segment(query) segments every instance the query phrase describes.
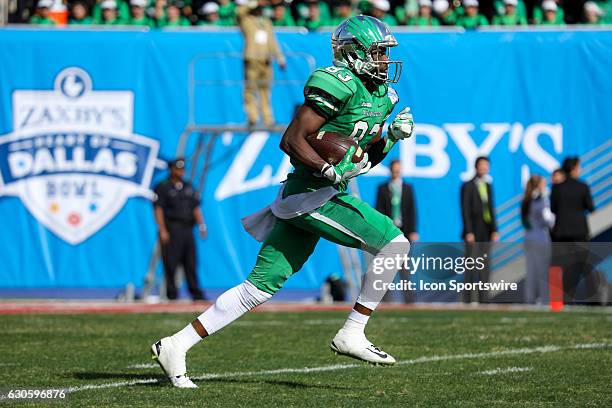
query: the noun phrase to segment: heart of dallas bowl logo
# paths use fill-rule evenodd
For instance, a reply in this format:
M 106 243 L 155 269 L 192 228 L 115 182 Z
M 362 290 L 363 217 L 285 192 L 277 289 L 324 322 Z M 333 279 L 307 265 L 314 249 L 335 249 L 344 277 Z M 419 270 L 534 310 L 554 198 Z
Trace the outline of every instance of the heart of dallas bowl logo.
M 94 234 L 115 217 L 130 197 L 151 197 L 149 187 L 159 147 L 156 140 L 133 133 L 133 93 L 129 91 L 94 91 L 91 78 L 87 72 L 77 67 L 68 67 L 56 75 L 53 90 L 18 90 L 13 92 L 13 132 L 0 137 L 0 196 L 16 196 L 36 219 L 69 244 L 79 244 Z

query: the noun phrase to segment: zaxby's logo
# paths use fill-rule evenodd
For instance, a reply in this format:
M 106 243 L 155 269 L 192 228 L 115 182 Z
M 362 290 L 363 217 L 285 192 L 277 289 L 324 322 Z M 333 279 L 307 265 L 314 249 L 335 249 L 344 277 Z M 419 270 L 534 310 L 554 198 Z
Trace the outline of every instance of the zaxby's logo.
M 149 187 L 159 147 L 157 141 L 133 133 L 133 93 L 129 91 L 94 91 L 90 76 L 81 69 L 72 67 L 63 70 L 56 77 L 53 90 L 19 90 L 12 92 L 14 132 L 0 137 L 0 195 L 17 196 L 34 217 L 69 244 L 78 244 L 88 238 L 106 224 L 121 210 L 128 198 L 136 196 L 150 197 Z

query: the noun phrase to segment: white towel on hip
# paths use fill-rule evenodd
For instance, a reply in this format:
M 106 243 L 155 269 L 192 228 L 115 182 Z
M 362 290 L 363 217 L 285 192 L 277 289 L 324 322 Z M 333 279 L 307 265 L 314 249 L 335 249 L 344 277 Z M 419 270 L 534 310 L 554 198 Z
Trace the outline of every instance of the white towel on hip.
M 296 217 L 312 212 L 323 205 L 340 192 L 332 186 L 325 187 L 312 192 L 300 193 L 288 196 L 283 198 L 284 185 L 280 190 L 274 202 L 270 205 L 248 216 L 242 218 L 241 222 L 246 231 L 258 241 L 263 242 L 267 237 L 274 227 L 277 219 L 288 219 Z

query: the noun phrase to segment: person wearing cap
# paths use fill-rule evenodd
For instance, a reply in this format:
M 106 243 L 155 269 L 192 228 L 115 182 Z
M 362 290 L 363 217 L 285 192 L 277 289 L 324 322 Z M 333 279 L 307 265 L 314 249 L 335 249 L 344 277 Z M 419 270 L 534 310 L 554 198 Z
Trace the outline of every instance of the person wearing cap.
M 124 21 L 119 17 L 118 13 L 118 9 L 116 0 L 105 0 L 100 3 L 100 20 L 95 20 L 96 24 L 103 25 L 123 25 Z
M 560 22 L 558 13 L 559 9 L 560 9 L 557 4 L 554 0 L 544 0 L 541 5 L 542 15 L 543 17 L 539 25 L 548 26 L 561 26 L 566 24 L 561 20 Z
M 419 8 L 418 15 L 408 20 L 408 25 L 420 27 L 435 26 L 439 26 L 440 24 L 437 18 L 432 14 L 432 10 L 433 4 L 431 0 L 419 0 Z
M 291 27 L 296 26 L 295 20 L 293 18 L 290 10 L 284 0 L 274 0 L 270 2 L 271 14 L 271 18 L 273 26 L 278 27 Z
M 448 26 L 452 26 L 456 25 L 457 19 L 457 15 L 454 10 L 450 6 L 449 0 L 433 0 L 432 5 L 433 13 L 438 19 L 442 25 Z
M 217 3 L 213 2 L 207 2 L 203 4 L 200 10 L 200 14 L 202 18 L 198 23 L 199 26 L 211 26 L 209 27 L 218 26 L 222 26 L 222 24 L 219 15 L 219 7 Z
M 533 23 L 543 25 L 564 25 L 565 17 L 565 13 L 562 7 L 559 8 L 558 1 L 552 0 L 542 0 L 539 5 L 534 6 L 532 16 L 533 14 Z M 554 22 L 548 21 L 545 22 L 546 18 L 545 17 L 546 11 L 551 15 L 555 15 L 555 19 Z
M 347 19 L 354 16 L 355 14 L 350 0 L 339 0 L 335 5 L 333 11 L 333 15 L 329 23 L 332 26 L 337 26 Z
M 219 13 L 219 25 L 224 26 L 236 26 L 236 3 L 232 0 L 218 0 L 217 2 L 219 6 L 218 15 Z
M 457 18 L 456 26 L 460 26 L 466 29 L 476 29 L 476 28 L 489 25 L 489 23 L 485 16 L 479 13 L 479 4 L 478 0 L 463 0 L 462 4 L 464 9 L 464 14 Z
M 249 128 L 257 123 L 261 112 L 264 126 L 271 126 L 275 123 L 270 102 L 270 89 L 272 78 L 272 60 L 276 59 L 281 69 L 285 70 L 285 58 L 279 47 L 272 29 L 272 21 L 267 17 L 263 15 L 263 10 L 268 4 L 267 0 L 256 0 L 237 8 L 237 18 L 239 26 L 244 38 L 244 72 L 245 76 L 244 99 L 246 114 Z M 258 98 L 261 108 L 260 113 L 257 104 Z
M 178 296 L 176 285 L 176 271 L 179 265 L 183 267 L 189 291 L 193 300 L 201 300 L 205 298 L 199 286 L 196 268 L 196 245 L 192 228 L 197 224 L 201 239 L 206 238 L 207 230 L 200 207 L 200 194 L 194 189 L 190 183 L 184 180 L 185 170 L 185 159 L 178 158 L 169 162 L 170 174 L 168 178 L 155 186 L 153 203 L 155 220 L 157 224 L 165 274 L 166 288 L 166 295 L 169 300 L 175 300 Z
M 86 4 L 81 0 L 77 0 L 70 5 L 70 10 L 69 25 L 93 25 L 93 18 L 88 15 L 88 9 Z
M 504 26 L 508 26 L 527 25 L 527 21 L 526 17 L 519 15 L 517 11 L 518 0 L 504 0 L 504 13 L 501 15 L 497 15 L 493 16 L 492 23 L 493 25 Z
M 154 21 L 146 15 L 145 9 L 148 4 L 148 0 L 130 0 L 130 14 L 129 25 L 133 26 L 137 26 L 154 27 L 155 25 Z
M 527 19 L 527 8 L 525 4 L 524 0 L 516 0 L 509 3 L 515 3 L 515 13 L 518 17 L 522 17 Z M 507 14 L 506 10 L 508 1 L 504 0 L 494 0 L 494 9 L 495 15 L 502 16 Z
M 35 14 L 30 20 L 30 24 L 43 25 L 56 25 L 55 21 L 49 17 L 50 13 L 50 9 L 53 4 L 53 0 L 39 0 L 36 7 Z
M 318 0 L 306 0 L 307 10 L 307 14 L 303 17 L 298 20 L 298 25 L 302 26 L 306 28 L 310 31 L 315 31 L 321 27 L 330 26 L 330 20 L 323 17 L 322 12 L 322 3 Z
M 584 24 L 589 25 L 598 25 L 603 24 L 602 18 L 603 12 L 601 8 L 593 1 L 586 1 L 583 7 Z
M 376 18 L 390 26 L 397 26 L 397 20 L 389 13 L 390 9 L 390 4 L 388 0 L 372 0 L 369 15 Z
M 190 21 L 182 15 L 182 9 L 184 5 L 181 1 L 172 1 L 166 6 L 165 14 L 163 18 L 157 20 L 157 26 L 161 28 L 166 27 L 185 27 L 191 25 Z
M 108 9 L 112 3 L 107 3 L 108 0 L 98 0 L 94 6 L 92 12 L 93 19 L 95 24 L 110 25 L 114 25 L 125 24 L 124 22 L 128 21 L 130 16 L 130 12 L 129 7 L 127 0 L 113 0 L 115 6 L 113 6 L 115 17 L 114 19 L 108 19 L 104 20 L 102 15 L 103 11 L 102 4 L 106 3 L 107 9 Z M 111 23 L 106 23 L 103 21 L 114 21 Z M 107 12 L 107 14 L 111 15 L 111 12 Z

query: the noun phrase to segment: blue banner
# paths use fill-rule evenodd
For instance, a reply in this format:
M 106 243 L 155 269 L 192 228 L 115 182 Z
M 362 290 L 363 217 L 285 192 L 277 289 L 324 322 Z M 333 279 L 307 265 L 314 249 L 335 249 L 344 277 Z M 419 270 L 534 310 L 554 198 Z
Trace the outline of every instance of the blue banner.
M 181 134 L 189 133 L 186 156 L 199 149 L 199 132 L 184 132 L 188 125 L 243 123 L 241 40 L 239 32 L 152 31 L 148 32 L 27 30 L 0 29 L 0 215 L 0 288 L 115 287 L 142 282 L 157 236 L 150 202 L 152 186 L 166 175 L 159 162 L 174 157 Z M 418 124 L 416 136 L 396 147 L 385 162 L 357 181 L 362 199 L 373 204 L 377 186 L 386 181 L 388 160 L 400 158 L 406 180 L 413 184 L 417 200 L 418 228 L 422 241 L 457 242 L 461 230 L 459 192 L 461 181 L 471 177 L 474 159 L 483 153 L 491 158 L 496 203 L 503 239 L 520 240 L 517 206 L 524 179 L 534 172 L 548 176 L 566 155 L 581 155 L 599 207 L 611 201 L 608 163 L 612 124 L 610 101 L 612 94 L 612 31 L 545 31 L 531 32 L 400 33 L 393 57 L 404 61 L 403 77 L 394 87 L 401 98 L 397 110 L 410 105 Z M 277 147 L 281 135 L 258 132 L 250 135 L 223 133 L 212 150 L 202 203 L 209 230 L 208 240 L 198 242 L 198 267 L 202 287 L 225 288 L 241 282 L 252 269 L 259 246 L 240 226 L 240 219 L 271 202 L 290 167 L 287 159 Z M 331 65 L 330 33 L 277 33 L 288 60 L 287 71 L 276 70 L 272 102 L 277 122 L 286 124 L 301 101 L 302 86 L 313 66 Z M 331 273 L 341 272 L 336 247 L 322 241 L 306 267 L 286 284 L 289 288 L 314 289 Z

